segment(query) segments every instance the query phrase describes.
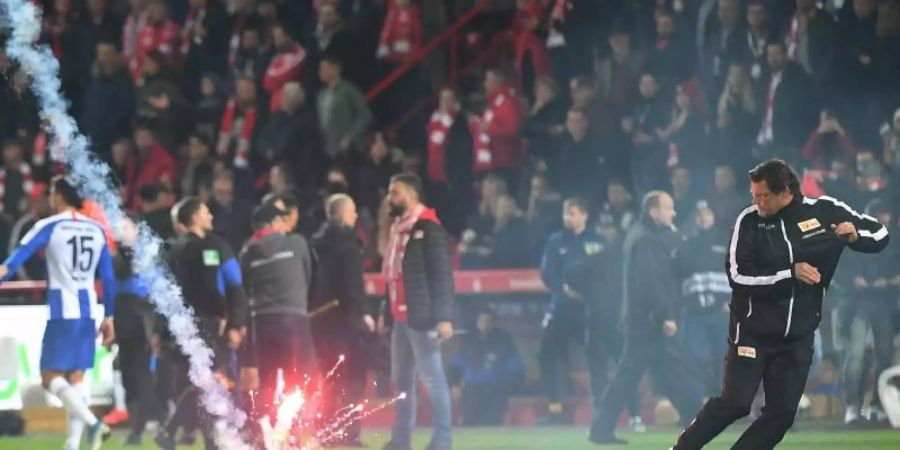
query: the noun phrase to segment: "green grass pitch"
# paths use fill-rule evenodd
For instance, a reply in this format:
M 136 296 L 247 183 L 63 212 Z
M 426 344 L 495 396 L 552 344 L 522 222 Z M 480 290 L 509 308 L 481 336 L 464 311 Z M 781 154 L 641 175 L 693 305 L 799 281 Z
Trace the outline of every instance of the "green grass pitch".
M 577 450 L 617 448 L 631 450 L 666 450 L 673 442 L 679 431 L 673 429 L 655 430 L 645 434 L 621 433 L 620 437 L 629 440 L 630 445 L 617 447 L 597 446 L 586 442 L 584 430 L 575 428 L 492 428 L 488 429 L 456 429 L 454 433 L 454 450 Z M 847 431 L 836 425 L 832 431 L 799 431 L 789 433 L 778 449 L 783 450 L 900 450 L 900 430 L 885 430 Z M 0 438 L 0 450 L 62 450 L 63 434 L 49 434 L 17 438 Z M 123 447 L 124 434 L 116 434 L 104 445 L 103 450 L 156 450 L 150 434 L 146 436 L 142 447 Z M 740 428 L 722 435 L 707 448 L 711 450 L 727 450 L 734 443 Z M 377 450 L 388 438 L 388 432 L 369 431 L 363 439 L 371 448 Z M 415 435 L 413 450 L 424 449 L 427 443 L 428 435 L 424 430 Z M 178 447 L 185 450 L 202 450 L 202 443 L 190 448 Z

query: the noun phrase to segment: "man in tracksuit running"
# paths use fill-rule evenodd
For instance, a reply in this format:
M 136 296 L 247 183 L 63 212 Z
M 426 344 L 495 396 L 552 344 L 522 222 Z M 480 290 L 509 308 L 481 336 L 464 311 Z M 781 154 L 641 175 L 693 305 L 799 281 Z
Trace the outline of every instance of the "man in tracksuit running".
M 815 199 L 804 197 L 800 192 L 798 175 L 782 160 L 769 160 L 750 171 L 752 204 L 740 213 L 733 229 L 726 264 L 727 273 L 733 291 L 730 307 L 729 349 L 726 356 L 722 394 L 706 403 L 694 421 L 681 434 L 673 450 L 700 449 L 732 423 L 748 414 L 757 388 L 762 380 L 765 387 L 765 406 L 760 417 L 745 431 L 732 449 L 762 450 L 774 448 L 792 425 L 805 385 L 812 358 L 814 333 L 820 322 L 822 301 L 844 247 L 863 253 L 875 253 L 885 249 L 889 240 L 887 229 L 873 217 L 860 214 L 841 201 L 825 196 Z

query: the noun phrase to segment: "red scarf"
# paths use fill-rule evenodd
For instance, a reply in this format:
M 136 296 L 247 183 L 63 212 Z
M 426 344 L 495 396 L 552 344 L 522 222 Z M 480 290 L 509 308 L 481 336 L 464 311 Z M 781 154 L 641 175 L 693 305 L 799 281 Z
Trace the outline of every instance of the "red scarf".
M 428 178 L 431 182 L 442 183 L 447 182 L 446 167 L 445 163 L 446 153 L 446 144 L 451 128 L 454 124 L 456 111 L 452 115 L 439 111 L 435 111 L 432 115 L 427 127 L 428 143 L 428 155 L 427 170 Z
M 257 111 L 255 106 L 242 111 L 243 123 L 239 138 L 238 138 L 233 161 L 234 166 L 238 168 L 248 168 L 249 162 L 250 142 L 254 132 L 257 120 Z M 224 112 L 220 128 L 219 138 L 217 151 L 220 156 L 226 155 L 229 151 L 232 145 L 232 128 L 237 115 L 237 107 L 235 99 L 231 98 L 229 101 Z
M 34 183 L 30 166 L 27 163 L 23 162 L 19 165 L 18 170 L 22 177 L 21 187 L 23 194 L 26 198 L 31 195 L 34 187 Z M 0 167 L 0 211 L 4 211 L 5 207 L 5 198 L 7 169 L 4 167 Z M 13 213 L 18 214 L 18 210 Z
M 395 322 L 403 323 L 407 321 L 408 316 L 403 277 L 403 261 L 407 245 L 411 237 L 412 230 L 417 222 L 427 220 L 440 224 L 435 210 L 419 205 L 394 221 L 390 230 L 390 240 L 387 248 L 388 253 L 383 262 L 382 273 L 387 283 L 391 311 Z M 421 239 L 417 235 L 411 238 Z

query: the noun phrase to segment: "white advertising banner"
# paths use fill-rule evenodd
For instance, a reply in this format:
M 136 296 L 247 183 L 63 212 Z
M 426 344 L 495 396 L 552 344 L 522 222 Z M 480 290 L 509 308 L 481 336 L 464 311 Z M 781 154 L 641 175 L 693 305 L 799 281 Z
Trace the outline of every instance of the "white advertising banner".
M 39 367 L 42 339 L 48 314 L 47 305 L 17 305 L 15 306 L 0 306 L 0 410 L 18 410 L 28 406 L 52 405 L 60 406 L 57 399 L 45 393 L 41 386 L 40 371 Z M 86 373 L 85 382 L 90 389 L 93 404 L 109 404 L 111 397 L 113 380 L 112 371 L 114 354 L 101 346 L 98 337 L 94 368 Z M 98 323 L 103 316 L 103 306 L 95 305 L 94 315 Z

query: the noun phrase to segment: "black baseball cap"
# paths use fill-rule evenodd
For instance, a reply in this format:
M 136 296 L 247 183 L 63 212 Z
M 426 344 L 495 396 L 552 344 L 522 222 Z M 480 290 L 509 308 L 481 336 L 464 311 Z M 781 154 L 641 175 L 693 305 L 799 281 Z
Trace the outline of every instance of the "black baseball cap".
M 289 215 L 289 212 L 277 207 L 272 202 L 268 202 L 262 205 L 261 205 L 254 210 L 252 217 L 252 222 L 257 226 L 270 224 L 276 217 L 283 217 Z

